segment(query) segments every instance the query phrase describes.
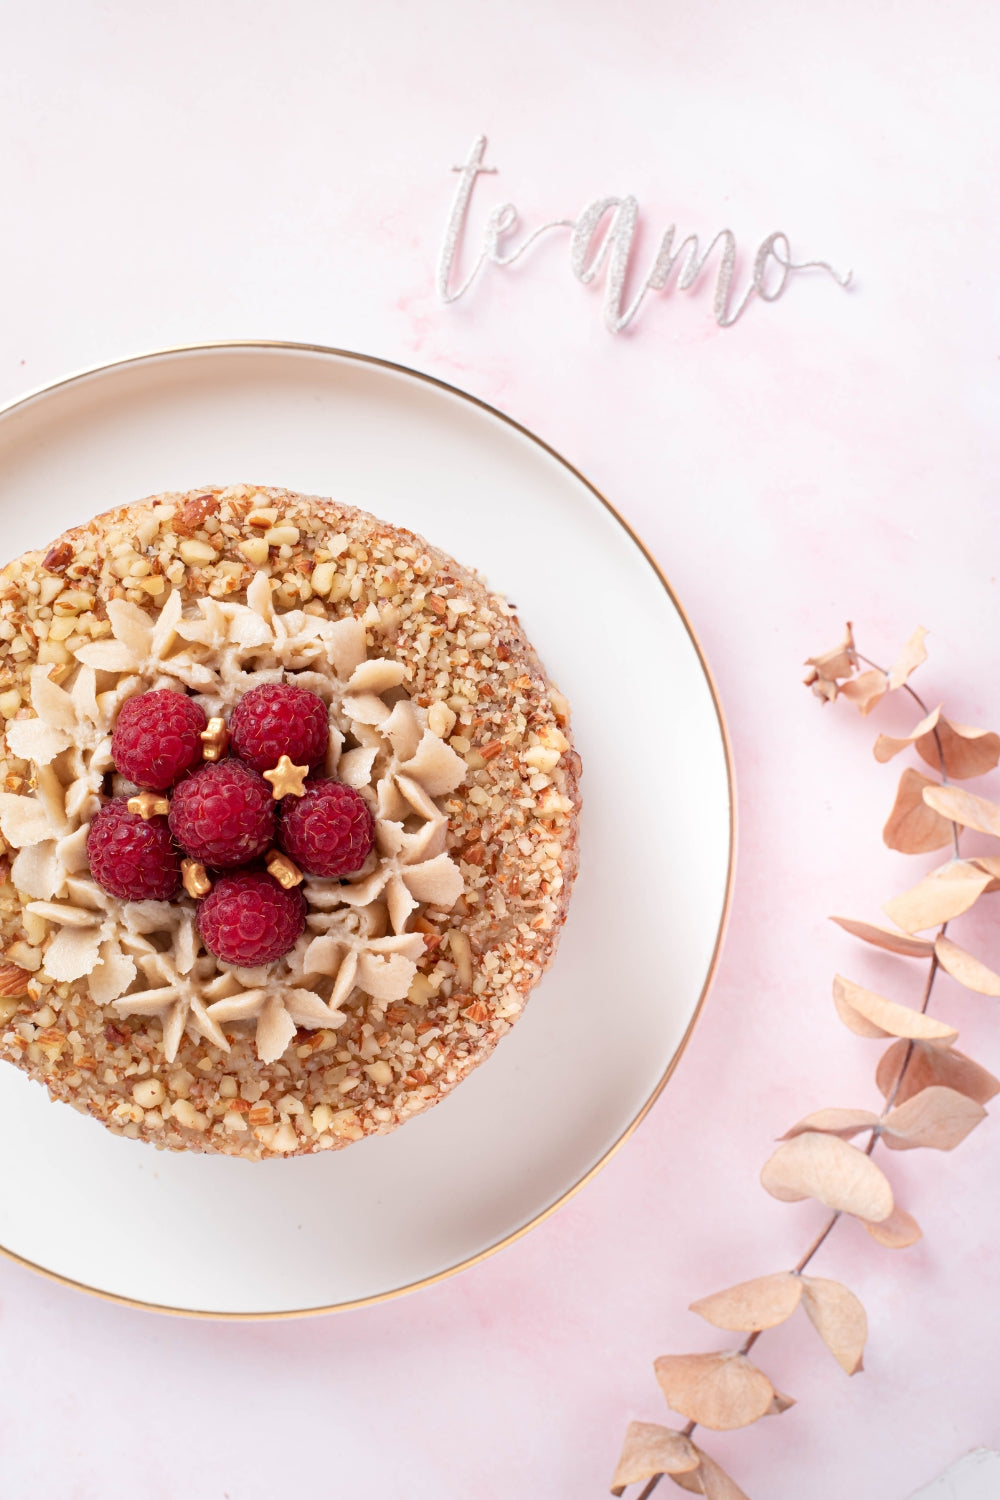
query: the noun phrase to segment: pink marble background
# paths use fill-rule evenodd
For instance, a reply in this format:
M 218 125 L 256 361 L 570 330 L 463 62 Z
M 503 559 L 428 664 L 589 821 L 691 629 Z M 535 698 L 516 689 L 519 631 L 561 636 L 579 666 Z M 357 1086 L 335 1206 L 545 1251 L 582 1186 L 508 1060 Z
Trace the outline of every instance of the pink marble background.
M 0 397 L 142 348 L 215 338 L 265 336 L 335 344 L 400 360 L 459 384 L 529 424 L 593 479 L 649 541 L 685 605 L 717 675 L 735 746 L 741 821 L 734 911 L 714 989 L 680 1068 L 649 1120 L 596 1181 L 536 1232 L 473 1271 L 402 1301 L 324 1320 L 263 1326 L 190 1323 L 103 1304 L 0 1262 L 0 1491 L 84 1500 L 264 1500 L 278 1494 L 583 1500 L 604 1493 L 628 1419 L 669 1420 L 650 1368 L 656 1354 L 721 1347 L 725 1340 L 684 1310 L 695 1296 L 794 1263 L 822 1220 L 818 1206 L 776 1204 L 755 1181 L 775 1135 L 813 1107 L 873 1104 L 876 1046 L 840 1029 L 829 998 L 836 968 L 912 1001 L 917 971 L 860 949 L 825 920 L 831 911 L 871 918 L 923 865 L 883 849 L 879 835 L 897 777 L 869 754 L 876 727 L 843 705 L 822 709 L 800 685 L 802 657 L 834 643 L 849 615 L 865 651 L 886 662 L 918 622 L 932 631 L 920 688 L 963 721 L 999 726 L 997 603 L 996 55 L 1000 20 L 980 3 L 676 5 L 647 0 L 505 5 L 179 0 L 170 8 L 42 0 L 7 15 L 1 65 Z M 853 1224 L 838 1228 L 814 1266 L 857 1290 L 872 1323 L 865 1373 L 848 1381 L 801 1317 L 760 1340 L 759 1361 L 799 1404 L 781 1418 L 707 1441 L 754 1500 L 902 1498 L 970 1446 L 1000 1442 L 996 1277 L 1000 1132 L 989 1121 L 953 1156 L 917 1152 L 891 1159 L 892 1180 L 927 1236 L 910 1252 L 881 1251 Z M 708 237 L 729 224 L 746 254 L 781 227 L 799 257 L 822 256 L 856 273 L 850 294 L 817 273 L 724 333 L 711 320 L 711 290 L 656 299 L 626 337 L 602 329 L 598 294 L 571 280 L 565 241 L 555 236 L 515 270 L 487 272 L 465 300 L 446 310 L 433 297 L 433 266 L 454 181 L 448 171 L 482 130 L 501 176 L 480 183 L 473 215 L 512 197 L 528 225 L 577 213 L 594 196 L 633 191 L 642 202 L 644 257 L 669 223 Z M 1000 1069 L 997 1009 L 943 979 L 934 999 L 974 1056 Z M 1000 964 L 994 897 L 955 936 Z M 890 705 L 881 728 L 909 718 Z

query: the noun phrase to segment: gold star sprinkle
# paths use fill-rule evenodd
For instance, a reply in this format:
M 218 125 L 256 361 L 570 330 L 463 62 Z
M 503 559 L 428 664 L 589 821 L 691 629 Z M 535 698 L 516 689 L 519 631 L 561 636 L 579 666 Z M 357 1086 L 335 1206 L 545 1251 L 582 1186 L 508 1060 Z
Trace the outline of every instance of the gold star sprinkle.
M 274 768 L 263 772 L 263 777 L 271 783 L 273 800 L 279 800 L 289 794 L 299 797 L 303 796 L 305 792 L 304 782 L 310 771 L 309 765 L 298 766 L 294 765 L 287 754 L 283 754 Z
M 139 815 L 146 821 L 155 816 L 163 816 L 169 814 L 169 800 L 165 797 L 148 790 L 128 799 L 127 804 L 127 810 L 134 815 Z
M 291 889 L 301 884 L 304 878 L 303 874 L 292 860 L 285 854 L 273 848 L 266 856 L 265 862 L 268 873 L 286 890 Z
M 203 759 L 207 762 L 219 761 L 224 755 L 228 749 L 230 736 L 225 721 L 222 717 L 214 717 L 209 719 L 206 729 L 200 732 L 200 737 L 203 747 Z
M 211 889 L 211 881 L 203 864 L 191 859 L 185 859 L 181 861 L 182 883 L 186 892 L 193 898 L 197 899 L 206 895 Z

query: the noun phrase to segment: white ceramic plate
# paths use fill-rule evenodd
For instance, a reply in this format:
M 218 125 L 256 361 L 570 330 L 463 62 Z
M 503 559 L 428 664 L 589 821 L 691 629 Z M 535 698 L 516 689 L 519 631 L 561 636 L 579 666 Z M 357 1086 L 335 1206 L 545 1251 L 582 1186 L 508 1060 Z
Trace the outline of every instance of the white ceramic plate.
M 0 506 L 6 559 L 107 508 L 163 490 L 246 481 L 335 496 L 416 530 L 480 571 L 517 605 L 529 636 L 570 701 L 583 766 L 582 867 L 556 963 L 495 1055 L 442 1104 L 391 1135 L 311 1158 L 253 1164 L 219 1157 L 164 1153 L 120 1139 L 48 1097 L 11 1066 L 0 1067 L 0 1247 L 37 1268 L 103 1294 L 171 1310 L 220 1316 L 288 1315 L 381 1299 L 466 1266 L 524 1231 L 580 1186 L 627 1136 L 663 1086 L 692 1026 L 713 969 L 727 902 L 732 859 L 730 774 L 720 711 L 698 647 L 662 576 L 609 505 L 569 466 L 524 430 L 460 392 L 405 369 L 343 353 L 288 345 L 248 344 L 171 351 L 91 371 L 30 396 L 0 414 Z M 645 784 L 636 779 L 636 744 L 649 756 Z

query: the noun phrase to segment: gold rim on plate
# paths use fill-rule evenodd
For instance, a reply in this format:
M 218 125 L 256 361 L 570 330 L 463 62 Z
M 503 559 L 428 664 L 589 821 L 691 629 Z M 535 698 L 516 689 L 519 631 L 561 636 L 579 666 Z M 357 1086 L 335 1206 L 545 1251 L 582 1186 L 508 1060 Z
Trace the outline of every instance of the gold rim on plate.
M 725 891 L 716 938 L 704 984 L 683 1037 L 655 1088 L 617 1139 L 581 1178 L 529 1221 L 485 1249 L 434 1274 L 372 1296 L 310 1308 L 262 1312 L 217 1312 L 151 1303 L 93 1287 L 28 1260 L 0 1244 L 0 1256 L 60 1284 L 120 1305 L 168 1315 L 211 1320 L 252 1321 L 288 1320 L 357 1309 L 386 1302 L 440 1282 L 478 1264 L 518 1240 L 557 1211 L 595 1177 L 630 1138 L 660 1096 L 678 1064 L 699 1019 L 717 967 L 731 905 L 735 857 L 736 813 L 732 747 L 715 680 L 690 620 L 659 565 L 631 525 L 585 475 L 553 447 L 522 424 L 489 403 L 437 377 L 387 359 L 323 345 L 284 340 L 248 339 L 215 341 L 167 347 L 92 366 L 42 386 L 0 406 L 0 419 L 45 395 L 107 371 L 181 355 L 215 351 L 274 350 L 317 354 L 389 370 L 442 390 L 496 418 L 551 456 L 600 502 L 631 539 L 653 571 L 677 611 L 695 651 L 712 698 L 724 750 L 729 801 L 729 853 Z

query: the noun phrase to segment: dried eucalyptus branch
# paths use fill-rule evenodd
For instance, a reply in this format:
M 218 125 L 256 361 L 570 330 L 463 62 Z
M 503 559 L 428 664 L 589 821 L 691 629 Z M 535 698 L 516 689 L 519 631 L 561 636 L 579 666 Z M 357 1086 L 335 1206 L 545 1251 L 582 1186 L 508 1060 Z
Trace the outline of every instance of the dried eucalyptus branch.
M 916 630 L 889 672 L 857 652 L 850 624 L 843 645 L 810 660 L 806 682 L 824 702 L 847 697 L 867 716 L 887 693 L 903 689 L 924 715 L 907 737 L 878 736 L 873 754 L 883 764 L 911 746 L 939 779 L 906 768 L 882 836 L 889 847 L 904 853 L 923 854 L 951 845 L 953 856 L 883 908 L 894 928 L 836 916 L 832 920 L 854 937 L 900 958 L 926 960 L 928 968 L 917 1008 L 900 1004 L 837 975 L 833 987 L 834 1006 L 845 1025 L 860 1037 L 891 1041 L 878 1066 L 875 1079 L 884 1101 L 882 1111 L 826 1107 L 791 1126 L 761 1172 L 761 1183 L 772 1196 L 790 1202 L 813 1198 L 832 1210 L 828 1221 L 793 1268 L 750 1280 L 692 1303 L 690 1308 L 718 1328 L 748 1335 L 736 1349 L 700 1354 L 662 1356 L 653 1365 L 668 1406 L 689 1420 L 683 1429 L 631 1422 L 612 1483 L 612 1493 L 619 1497 L 630 1484 L 646 1482 L 637 1500 L 646 1500 L 665 1475 L 681 1488 L 717 1500 L 747 1500 L 741 1489 L 691 1438 L 697 1427 L 729 1431 L 794 1405 L 747 1356 L 763 1332 L 785 1321 L 801 1303 L 823 1342 L 849 1376 L 860 1371 L 869 1326 L 860 1300 L 841 1282 L 802 1274 L 845 1213 L 859 1220 L 874 1240 L 887 1248 L 906 1248 L 922 1236 L 912 1216 L 895 1202 L 890 1180 L 872 1158 L 875 1148 L 953 1150 L 986 1116 L 985 1103 L 1000 1091 L 1000 1080 L 955 1049 L 956 1029 L 927 1015 L 935 980 L 941 969 L 976 993 L 1000 997 L 1000 976 L 947 937 L 948 924 L 988 892 L 1000 889 L 1000 856 L 961 858 L 961 829 L 971 829 L 1000 839 L 1000 805 L 950 784 L 991 771 L 1000 760 L 1000 735 L 948 721 L 938 707 L 930 711 L 907 679 L 926 658 L 923 628 Z M 863 1148 L 853 1138 L 868 1135 Z

